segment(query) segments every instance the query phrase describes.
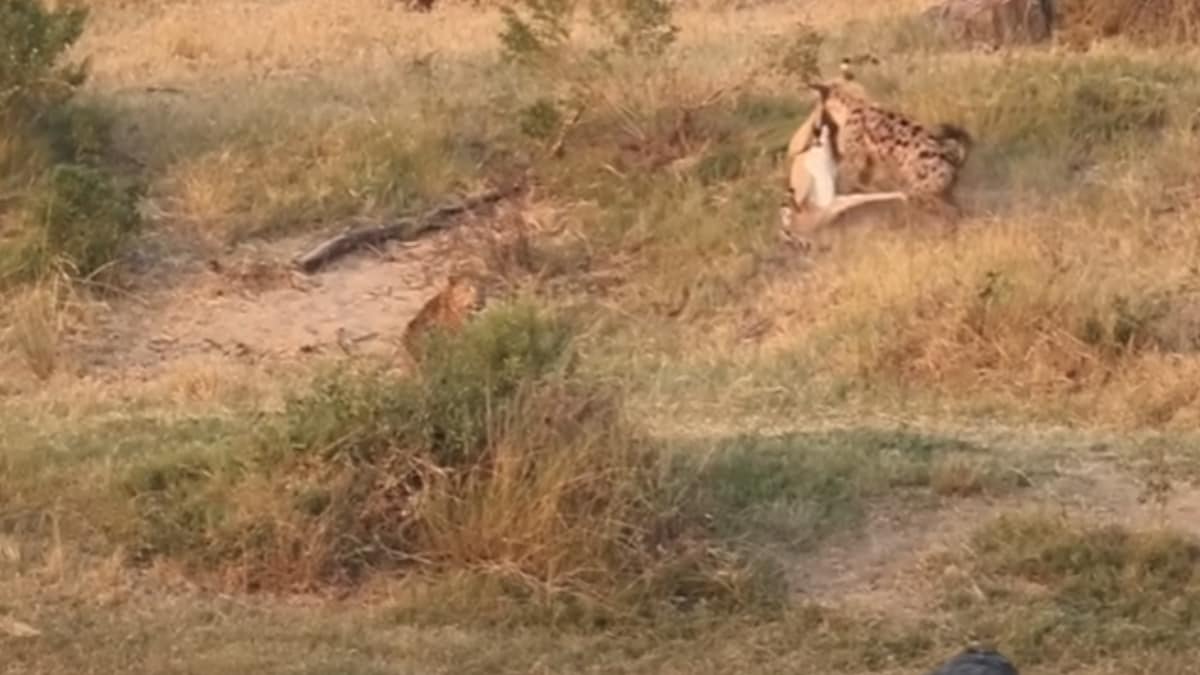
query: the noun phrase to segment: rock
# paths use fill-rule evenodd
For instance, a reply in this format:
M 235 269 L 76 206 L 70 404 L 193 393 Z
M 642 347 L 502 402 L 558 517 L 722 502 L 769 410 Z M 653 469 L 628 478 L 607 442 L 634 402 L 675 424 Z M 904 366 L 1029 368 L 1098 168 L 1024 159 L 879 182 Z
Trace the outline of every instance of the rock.
M 969 45 L 985 44 L 996 49 L 1007 45 L 1036 43 L 1048 40 L 1051 36 L 1054 15 L 1053 0 L 945 0 L 926 11 L 925 15 L 939 30 L 943 31 L 953 40 Z

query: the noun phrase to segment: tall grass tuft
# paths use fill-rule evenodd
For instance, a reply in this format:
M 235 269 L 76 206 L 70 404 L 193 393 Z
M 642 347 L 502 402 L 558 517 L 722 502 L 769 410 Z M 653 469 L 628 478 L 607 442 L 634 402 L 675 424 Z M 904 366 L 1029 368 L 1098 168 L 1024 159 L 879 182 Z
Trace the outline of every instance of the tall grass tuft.
M 63 293 L 56 277 L 53 281 L 26 289 L 10 301 L 2 323 L 7 329 L 10 346 L 15 349 L 32 373 L 41 380 L 49 379 L 60 365 L 60 342 L 64 316 L 62 303 Z

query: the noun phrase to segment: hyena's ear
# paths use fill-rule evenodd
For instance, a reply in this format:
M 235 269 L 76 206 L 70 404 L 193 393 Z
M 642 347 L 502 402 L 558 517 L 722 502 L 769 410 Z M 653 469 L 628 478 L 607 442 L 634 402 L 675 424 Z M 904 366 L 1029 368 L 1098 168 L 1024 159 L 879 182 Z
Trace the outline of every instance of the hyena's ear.
M 829 95 L 832 88 L 827 84 L 819 82 L 808 82 L 807 87 L 817 92 L 823 102 Z

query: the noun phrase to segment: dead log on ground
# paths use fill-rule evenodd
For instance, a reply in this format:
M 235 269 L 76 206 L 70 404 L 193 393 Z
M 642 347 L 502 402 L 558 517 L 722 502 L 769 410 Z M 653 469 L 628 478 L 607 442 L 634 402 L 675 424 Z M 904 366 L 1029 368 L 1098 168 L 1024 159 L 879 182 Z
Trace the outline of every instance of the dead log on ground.
M 310 275 L 332 261 L 362 247 L 377 246 L 387 241 L 413 239 L 428 232 L 445 228 L 453 217 L 478 210 L 511 196 L 519 190 L 519 185 L 507 188 L 491 190 L 465 198 L 456 203 L 447 204 L 434 208 L 419 216 L 405 217 L 388 224 L 351 229 L 325 241 L 295 259 L 293 264 L 302 271 Z

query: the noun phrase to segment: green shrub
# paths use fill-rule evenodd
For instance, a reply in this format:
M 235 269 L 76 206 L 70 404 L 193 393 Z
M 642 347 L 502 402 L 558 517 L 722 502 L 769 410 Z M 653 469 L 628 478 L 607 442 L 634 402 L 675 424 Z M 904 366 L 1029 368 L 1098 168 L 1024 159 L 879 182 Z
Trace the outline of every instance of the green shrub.
M 79 64 L 62 65 L 60 61 L 64 53 L 81 36 L 88 12 L 80 6 L 47 11 L 38 0 L 0 0 L 0 44 L 5 45 L 0 51 L 0 109 L 6 117 L 13 116 L 20 118 L 34 117 L 68 100 L 85 78 L 87 68 Z
M 660 77 L 671 69 L 662 67 L 665 56 L 677 36 L 678 29 L 672 22 L 671 4 L 663 0 L 620 0 L 615 3 L 587 3 L 587 19 L 600 39 L 587 43 L 576 39 L 573 30 L 581 7 L 577 0 L 518 0 L 502 9 L 503 23 L 500 38 L 505 57 L 538 77 L 538 85 L 544 89 L 520 113 L 522 131 L 532 137 L 545 140 L 567 132 L 586 110 L 589 118 L 619 119 L 625 132 L 642 129 L 646 121 L 636 107 L 611 95 L 613 84 L 626 91 L 645 84 L 645 73 L 629 72 L 629 65 L 635 70 L 650 69 Z M 545 93 L 555 91 L 557 101 L 552 104 Z M 628 85 L 619 84 L 614 78 L 630 77 Z
M 572 27 L 579 5 L 578 0 L 518 0 L 502 9 L 503 23 L 500 39 L 507 58 L 528 65 L 549 66 L 548 60 L 560 60 L 573 56 Z M 590 3 L 588 7 L 590 22 L 598 29 L 604 40 L 602 46 L 590 51 L 579 50 L 586 58 L 603 59 L 612 52 L 637 57 L 656 57 L 661 55 L 673 44 L 679 29 L 672 24 L 671 4 L 663 0 L 620 0 L 614 3 Z
M 576 0 L 521 0 L 516 4 L 502 7 L 503 29 L 500 36 L 506 56 L 514 61 L 528 64 L 540 58 L 551 57 L 563 47 L 570 38 L 570 26 L 576 7 Z
M 134 207 L 138 191 L 124 185 L 104 167 L 104 156 L 110 145 L 110 121 L 99 108 L 76 105 L 71 98 L 86 77 L 86 64 L 63 63 L 64 54 L 82 33 L 88 11 L 78 6 L 49 11 L 37 0 L 0 0 L 0 150 L 0 185 L 18 196 L 0 205 L 0 220 L 9 232 L 0 245 L 0 283 L 36 279 L 56 269 L 89 278 L 113 261 L 140 221 Z
M 488 426 L 501 418 L 518 392 L 569 364 L 570 330 L 562 321 L 543 316 L 531 305 L 496 306 L 455 336 L 432 334 L 420 366 L 420 380 L 403 380 L 339 371 L 319 377 L 311 392 L 287 402 L 289 446 L 300 451 L 320 450 L 325 456 L 340 454 L 370 462 L 397 448 L 424 448 L 433 453 L 440 465 L 453 465 L 472 462 L 488 441 Z
M 773 64 L 776 69 L 800 84 L 820 77 L 820 54 L 826 36 L 805 22 L 800 22 L 792 30 L 777 38 L 769 48 L 773 55 Z
M 135 192 L 119 187 L 111 177 L 101 170 L 84 165 L 60 163 L 52 172 L 49 186 L 40 205 L 43 254 L 35 259 L 48 260 L 49 256 L 59 256 L 78 276 L 87 277 L 99 271 L 116 257 L 128 236 L 134 231 L 139 222 L 134 206 Z
M 570 362 L 570 330 L 563 322 L 541 316 L 533 306 L 521 304 L 508 307 L 498 307 L 458 336 L 432 340 L 421 366 L 425 407 L 422 416 L 424 443 L 437 450 L 440 460 L 446 463 L 468 460 L 486 441 L 487 418 L 497 419 L 505 413 L 509 401 L 528 383 L 564 369 Z

